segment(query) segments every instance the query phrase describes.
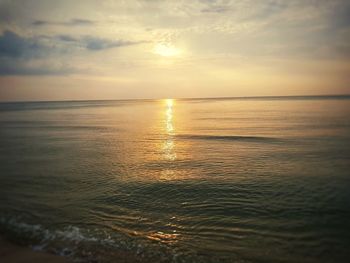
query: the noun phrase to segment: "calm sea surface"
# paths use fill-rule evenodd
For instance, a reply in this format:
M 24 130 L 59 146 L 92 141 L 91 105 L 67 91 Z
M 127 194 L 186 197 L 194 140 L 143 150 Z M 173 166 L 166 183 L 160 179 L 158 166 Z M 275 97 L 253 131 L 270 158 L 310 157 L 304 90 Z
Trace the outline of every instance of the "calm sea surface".
M 350 97 L 301 97 L 295 98 L 209 99 L 185 100 L 130 101 L 39 102 L 35 103 L 0 103 L 0 233 L 18 242 L 83 261 L 113 262 L 122 251 L 153 262 L 349 262 L 350 254 Z

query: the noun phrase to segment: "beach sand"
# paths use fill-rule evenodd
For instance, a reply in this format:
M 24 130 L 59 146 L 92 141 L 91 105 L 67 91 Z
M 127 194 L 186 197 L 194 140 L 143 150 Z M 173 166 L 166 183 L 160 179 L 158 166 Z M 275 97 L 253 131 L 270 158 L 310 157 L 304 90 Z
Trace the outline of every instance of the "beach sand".
M 43 252 L 38 252 L 31 249 L 27 247 L 22 247 L 14 244 L 0 237 L 0 262 L 3 263 L 49 263 L 47 262 L 54 263 L 69 263 L 68 259 L 64 258 L 64 257 Z

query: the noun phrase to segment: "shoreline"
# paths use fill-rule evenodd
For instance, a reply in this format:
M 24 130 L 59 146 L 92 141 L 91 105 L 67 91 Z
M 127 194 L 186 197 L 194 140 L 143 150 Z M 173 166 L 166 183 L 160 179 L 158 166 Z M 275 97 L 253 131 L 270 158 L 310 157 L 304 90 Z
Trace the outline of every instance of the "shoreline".
M 34 251 L 29 247 L 21 246 L 9 241 L 2 236 L 0 236 L 0 261 L 3 263 L 44 263 L 48 262 L 53 263 L 70 263 L 71 261 L 64 257 L 59 255 L 51 254 L 47 252 L 43 251 Z
M 75 262 L 75 259 L 52 253 L 45 251 L 41 251 L 33 250 L 31 247 L 15 243 L 8 239 L 4 236 L 0 234 L 0 262 L 3 263 L 70 263 Z M 152 259 L 134 254 L 128 251 L 116 250 L 114 256 L 112 260 L 106 261 L 103 260 L 102 262 L 127 263 L 146 263 L 155 262 Z M 101 258 L 97 257 L 93 259 L 85 258 L 87 259 L 81 258 L 77 261 L 83 263 L 86 262 L 100 262 Z

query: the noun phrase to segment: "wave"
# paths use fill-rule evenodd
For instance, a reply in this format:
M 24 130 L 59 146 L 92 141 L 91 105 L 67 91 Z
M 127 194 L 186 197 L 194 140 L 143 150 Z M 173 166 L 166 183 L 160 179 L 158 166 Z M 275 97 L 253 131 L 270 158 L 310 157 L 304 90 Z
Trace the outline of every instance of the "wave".
M 29 245 L 34 251 L 47 251 L 79 261 L 93 261 L 99 257 L 99 253 L 106 253 L 106 251 L 120 249 L 132 249 L 134 245 L 118 235 L 112 236 L 101 231 L 96 232 L 92 229 L 87 229 L 72 225 L 66 225 L 65 227 L 56 229 L 48 228 L 40 224 L 34 224 L 25 222 L 18 218 L 6 218 L 2 217 L 0 220 L 0 233 L 4 235 L 14 242 L 17 243 Z
M 178 138 L 193 140 L 213 140 L 234 141 L 240 141 L 261 142 L 269 142 L 278 141 L 278 139 L 276 138 L 271 137 L 251 136 L 228 135 L 209 135 L 189 134 L 180 134 L 175 136 Z
M 76 242 L 74 243 L 85 241 L 91 242 L 95 242 L 100 241 L 110 243 L 110 240 L 104 239 L 99 239 L 91 235 L 87 232 L 85 233 L 80 228 L 76 226 L 68 225 L 62 229 L 50 230 L 42 225 L 40 224 L 33 224 L 22 221 L 16 218 L 0 218 L 0 226 L 3 231 L 12 233 L 13 232 L 26 234 L 27 238 L 40 238 L 42 242 L 47 241 L 59 239 Z
M 66 226 L 57 228 L 47 227 L 43 225 L 39 224 L 28 223 L 22 220 L 21 217 L 14 217 L 8 218 L 4 217 L 0 217 L 0 234 L 14 242 L 23 245 L 28 245 L 35 251 L 45 251 L 66 257 L 75 262 L 96 262 L 105 263 L 114 262 L 115 258 L 123 258 L 127 262 L 138 262 L 137 259 L 141 258 L 148 262 L 201 262 L 200 257 L 173 250 L 163 244 L 148 239 L 144 240 L 118 233 L 114 230 L 111 232 L 106 229 L 94 228 L 67 224 Z

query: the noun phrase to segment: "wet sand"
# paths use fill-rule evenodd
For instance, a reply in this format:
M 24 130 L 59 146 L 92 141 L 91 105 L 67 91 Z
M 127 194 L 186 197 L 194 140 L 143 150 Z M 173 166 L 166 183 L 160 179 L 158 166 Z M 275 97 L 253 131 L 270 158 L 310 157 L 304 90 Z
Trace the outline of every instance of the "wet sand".
M 64 257 L 43 252 L 34 251 L 28 247 L 19 246 L 8 241 L 0 237 L 0 262 L 3 263 L 49 263 L 47 262 L 54 263 L 69 263 L 70 261 Z

